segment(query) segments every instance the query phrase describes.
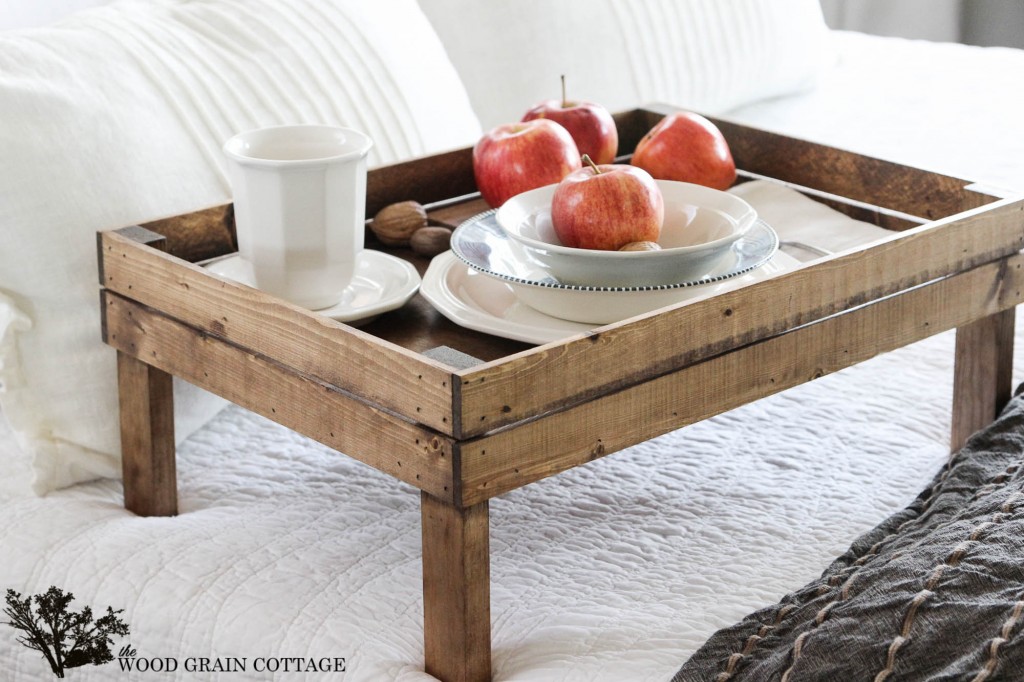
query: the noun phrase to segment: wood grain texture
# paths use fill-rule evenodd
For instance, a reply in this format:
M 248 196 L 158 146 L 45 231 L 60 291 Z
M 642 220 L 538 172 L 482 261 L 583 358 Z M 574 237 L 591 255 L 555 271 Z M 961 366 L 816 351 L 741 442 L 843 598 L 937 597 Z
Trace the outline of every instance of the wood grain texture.
M 531 347 L 531 345 L 467 329 L 448 320 L 421 296 L 417 295 L 400 310 L 390 312 L 371 324 L 361 327 L 364 331 L 381 339 L 418 353 L 440 346 L 449 346 L 467 354 L 488 361 L 501 359 Z
M 658 435 L 814 379 L 929 336 L 1011 308 L 1024 300 L 1024 254 L 943 279 L 698 363 L 632 387 L 458 445 L 456 454 L 461 482 L 458 504 L 471 505 Z
M 613 114 L 619 137 L 619 143 L 618 156 L 623 157 L 630 156 L 643 136 L 672 108 L 665 105 L 656 105 Z
M 720 129 L 728 142 L 737 167 L 748 171 L 931 220 L 943 218 L 990 203 L 993 197 L 964 189 L 971 181 L 930 172 L 820 144 L 743 125 L 720 118 L 709 117 Z M 664 115 L 677 109 L 668 105 L 656 104 L 645 107 L 651 127 Z
M 122 467 L 125 508 L 140 516 L 174 516 L 178 512 L 175 449 L 172 376 L 120 351 L 117 356 Z
M 342 390 L 280 363 L 216 338 L 114 293 L 107 291 L 102 297 L 109 343 L 124 354 L 144 359 L 146 363 L 212 392 L 378 469 L 442 499 L 452 499 L 454 493 L 452 443 L 446 436 L 403 419 L 356 398 Z
M 1015 321 L 1015 310 L 1009 309 L 980 319 L 957 329 L 956 340 L 951 438 L 951 452 L 957 452 L 971 435 L 993 422 L 1010 399 L 1012 390 L 1013 355 Z
M 817 261 L 801 268 L 718 296 L 695 300 L 595 330 L 578 337 L 534 348 L 512 356 L 461 372 L 462 437 L 478 435 L 550 411 L 565 408 L 783 332 L 864 303 L 1015 253 L 1024 246 L 1024 201 L 1006 200 L 916 228 L 863 248 Z
M 233 204 L 227 204 L 206 209 L 183 215 L 150 222 L 141 226 L 167 238 L 166 252 L 189 262 L 196 262 L 229 254 L 238 250 L 234 219 Z
M 397 163 L 372 169 L 368 172 L 367 185 L 366 215 L 371 218 L 382 208 L 390 204 L 413 199 L 423 205 L 477 192 L 473 173 L 472 158 L 472 148 L 467 147 L 427 157 Z
M 425 670 L 443 682 L 488 682 L 491 678 L 489 539 L 489 515 L 487 501 L 462 510 L 425 493 L 421 494 Z
M 167 242 L 166 237 L 141 226 L 130 226 L 118 230 L 119 234 L 137 244 L 147 246 L 158 251 L 167 252 Z M 106 232 L 101 231 L 96 234 L 97 263 L 99 284 L 103 287 L 107 279 L 107 275 L 105 271 L 106 259 L 104 255 L 105 251 Z
M 294 368 L 299 372 L 360 395 L 368 400 L 445 433 L 452 433 L 458 426 L 453 415 L 451 368 L 366 333 L 294 305 L 250 287 L 212 275 L 208 271 L 145 246 L 116 231 L 102 233 L 101 255 L 104 287 L 163 312 L 211 336 L 223 339 Z
M 117 352 L 117 363 L 120 433 L 125 508 L 141 516 L 169 516 L 177 514 L 177 493 L 172 376 L 129 355 Z M 124 230 L 130 238 L 155 250 L 162 251 L 168 249 L 168 241 L 164 236 L 135 225 Z M 108 331 L 101 301 L 101 329 L 103 341 L 108 342 Z M 101 282 L 104 278 L 102 255 L 99 256 L 99 271 Z M 98 234 L 97 253 L 102 254 L 102 234 Z

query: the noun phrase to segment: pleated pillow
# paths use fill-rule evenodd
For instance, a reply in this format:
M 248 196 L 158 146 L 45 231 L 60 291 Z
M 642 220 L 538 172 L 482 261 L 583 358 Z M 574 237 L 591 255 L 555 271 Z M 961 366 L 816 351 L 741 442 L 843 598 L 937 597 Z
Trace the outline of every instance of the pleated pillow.
M 520 0 L 504 3 L 419 0 L 440 35 L 469 92 L 474 107 L 484 127 L 517 120 L 536 102 L 560 96 L 559 75 L 566 74 L 569 99 L 587 99 L 599 102 L 614 111 L 630 109 L 656 100 L 714 114 L 751 102 L 802 90 L 814 84 L 821 68 L 831 62 L 831 52 L 826 48 L 828 32 L 818 0 Z
M 31 468 L 31 488 L 39 494 L 83 480 L 120 475 L 115 353 L 100 341 L 95 233 L 229 202 L 230 192 L 221 151 L 222 142 L 238 131 L 274 124 L 318 122 L 356 127 L 375 139 L 370 166 L 473 143 L 481 132 L 465 91 L 434 31 L 414 0 L 148 0 L 116 3 L 82 13 L 52 27 L 0 33 L 0 406 L 18 440 L 21 462 L 0 462 L 3 471 Z M 181 384 L 176 392 L 177 436 L 182 438 L 214 415 L 223 403 Z

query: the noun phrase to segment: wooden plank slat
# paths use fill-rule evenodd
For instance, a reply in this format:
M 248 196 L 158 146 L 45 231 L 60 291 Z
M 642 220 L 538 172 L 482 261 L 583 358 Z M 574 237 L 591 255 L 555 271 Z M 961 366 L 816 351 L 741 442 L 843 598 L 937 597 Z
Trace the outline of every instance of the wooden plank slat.
M 441 499 L 454 497 L 452 439 L 361 401 L 315 378 L 212 336 L 110 291 L 104 291 L 102 298 L 107 343 L 123 353 L 144 360 L 146 364 L 190 382 L 353 457 Z
M 227 204 L 143 224 L 142 227 L 166 237 L 167 241 L 166 252 L 189 262 L 195 262 L 225 255 L 238 250 L 234 219 L 233 204 Z
M 745 170 L 931 220 L 943 218 L 990 203 L 993 197 L 964 189 L 971 181 L 915 168 L 833 147 L 740 124 L 723 118 L 709 117 L 719 128 L 727 140 L 737 166 Z M 662 104 L 652 104 L 645 107 L 651 127 L 663 116 L 678 108 Z
M 487 501 L 461 510 L 424 492 L 421 496 L 425 671 L 445 682 L 488 682 L 491 678 L 489 539 L 489 517 Z
M 994 314 L 958 328 L 956 339 L 953 406 L 950 451 L 958 451 L 971 435 L 994 421 L 1010 399 L 1012 388 L 1012 375 L 1015 317 L 1015 311 L 1011 309 Z
M 613 114 L 619 137 L 619 147 L 617 151 L 618 156 L 622 157 L 631 155 L 642 138 L 671 108 L 666 105 L 653 105 L 654 109 L 646 107 Z
M 701 299 L 602 328 L 576 338 L 531 349 L 505 359 L 460 372 L 463 437 L 478 435 L 548 411 L 562 409 L 601 394 L 610 392 L 884 296 L 1012 254 L 1024 247 L 1024 201 L 1003 200 L 995 204 L 915 228 L 864 248 L 827 258 L 788 273 L 710 298 Z
M 396 202 L 412 200 L 427 204 L 477 192 L 472 165 L 472 147 L 467 147 L 439 154 L 406 161 L 372 169 L 368 172 L 367 185 L 366 216 L 371 218 L 383 207 Z
M 327 383 L 362 395 L 366 400 L 408 417 L 449 435 L 457 429 L 453 408 L 452 368 L 328 318 L 315 314 L 255 289 L 216 276 L 203 269 L 140 244 L 127 233 L 113 231 L 100 233 L 101 285 L 212 335 L 276 360 L 304 374 L 320 378 Z
M 682 426 L 696 422 L 938 333 L 1011 308 L 1024 300 L 1024 254 L 1015 256 L 904 292 L 711 359 L 560 412 L 554 413 L 459 445 L 456 455 L 461 478 L 459 504 L 471 505 Z
M 172 376 L 119 351 L 117 359 L 122 466 L 125 508 L 140 516 L 172 516 L 178 514 Z
M 769 134 L 722 120 L 714 120 L 728 140 L 737 165 L 749 171 L 765 175 L 931 220 L 942 218 L 989 203 L 993 199 L 977 192 L 967 192 L 963 189 L 970 181 L 932 173 L 926 173 L 897 164 L 786 136 Z

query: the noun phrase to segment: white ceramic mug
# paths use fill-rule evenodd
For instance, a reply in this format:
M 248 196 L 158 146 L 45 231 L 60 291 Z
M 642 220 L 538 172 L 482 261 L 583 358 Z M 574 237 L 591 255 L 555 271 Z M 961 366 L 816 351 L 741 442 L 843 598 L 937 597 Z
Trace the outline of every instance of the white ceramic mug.
M 324 125 L 288 125 L 258 129 L 236 135 L 224 144 L 234 196 L 235 216 L 240 255 L 251 264 L 257 288 L 312 310 L 337 305 L 352 279 L 358 254 L 363 249 L 366 189 L 366 157 L 373 143 L 367 135 L 354 130 Z

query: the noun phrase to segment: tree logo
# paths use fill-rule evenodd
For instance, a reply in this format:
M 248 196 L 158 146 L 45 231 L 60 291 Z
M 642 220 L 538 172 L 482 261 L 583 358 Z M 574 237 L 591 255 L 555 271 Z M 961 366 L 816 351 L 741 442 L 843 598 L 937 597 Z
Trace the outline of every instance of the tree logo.
M 124 609 L 115 611 L 108 605 L 106 614 L 94 621 L 91 608 L 87 605 L 80 612 L 70 611 L 69 606 L 74 599 L 73 594 L 52 586 L 44 593 L 24 598 L 16 591 L 8 589 L 6 595 L 6 606 L 2 611 L 11 619 L 7 624 L 26 633 L 17 637 L 18 641 L 27 647 L 41 652 L 58 678 L 64 678 L 64 670 L 89 664 L 100 665 L 113 660 L 111 636 L 128 636 L 130 627 L 118 616 Z

